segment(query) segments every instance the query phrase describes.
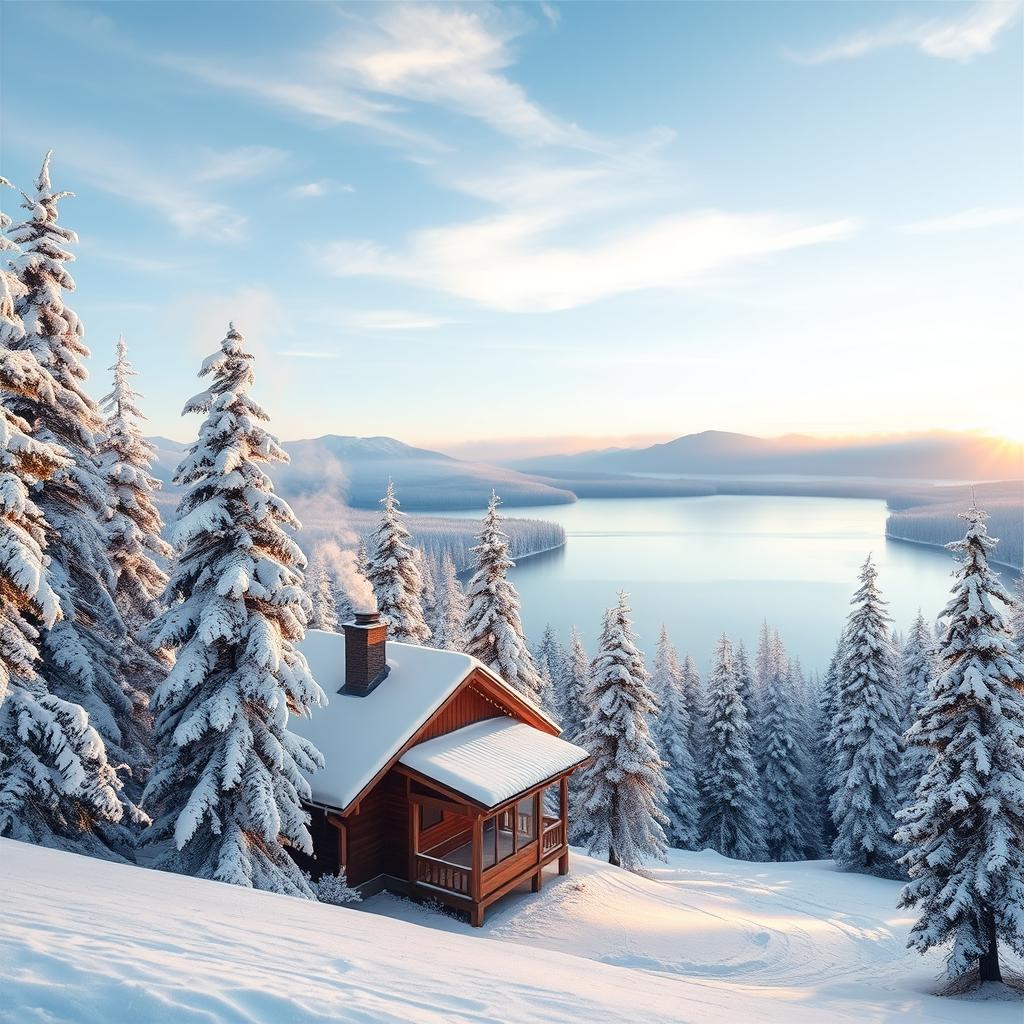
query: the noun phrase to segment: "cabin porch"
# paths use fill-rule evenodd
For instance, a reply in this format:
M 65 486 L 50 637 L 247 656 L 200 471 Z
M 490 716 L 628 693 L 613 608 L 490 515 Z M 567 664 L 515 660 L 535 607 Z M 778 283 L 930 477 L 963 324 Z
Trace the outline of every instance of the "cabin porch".
M 453 793 L 442 793 L 435 782 L 410 774 L 408 791 L 410 819 L 409 843 L 410 859 L 409 881 L 418 892 L 468 912 L 473 926 L 482 925 L 487 907 L 526 881 L 530 881 L 534 892 L 541 890 L 543 869 L 557 861 L 560 875 L 568 872 L 567 816 L 569 772 L 532 788 L 496 808 L 475 808 Z

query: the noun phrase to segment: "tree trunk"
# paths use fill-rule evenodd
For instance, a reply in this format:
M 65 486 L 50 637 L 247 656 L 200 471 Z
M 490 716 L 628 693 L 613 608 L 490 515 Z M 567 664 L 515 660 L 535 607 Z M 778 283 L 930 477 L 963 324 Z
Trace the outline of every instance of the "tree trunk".
M 981 983 L 990 982 L 1003 982 L 999 963 L 997 938 L 994 914 L 990 907 L 984 907 L 981 916 L 981 924 L 986 947 L 979 960 L 979 975 Z
M 608 857 L 609 864 L 617 867 L 621 866 L 619 857 L 614 847 L 610 847 Z

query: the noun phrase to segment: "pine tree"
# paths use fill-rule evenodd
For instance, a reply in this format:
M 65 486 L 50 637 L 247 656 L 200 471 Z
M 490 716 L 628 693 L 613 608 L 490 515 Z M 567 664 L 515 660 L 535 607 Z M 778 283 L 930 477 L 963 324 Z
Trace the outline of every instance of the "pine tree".
M 508 557 L 508 538 L 500 529 L 501 520 L 497 510 L 501 500 L 493 493 L 474 549 L 478 566 L 468 584 L 466 595 L 469 608 L 466 623 L 468 638 L 466 652 L 480 660 L 526 697 L 536 702 L 540 701 L 542 684 L 524 634 L 520 616 L 520 602 L 514 587 L 506 575 L 515 563 Z
M 373 587 L 382 621 L 388 625 L 390 638 L 396 641 L 420 645 L 425 644 L 430 637 L 430 631 L 426 623 L 421 599 L 423 586 L 416 550 L 408 543 L 411 535 L 405 526 L 393 483 L 389 480 L 385 495 L 381 500 L 382 512 L 378 525 L 372 537 L 365 575 Z
M 893 839 L 899 798 L 899 773 L 901 722 L 898 707 L 898 670 L 890 642 L 885 604 L 877 585 L 877 572 L 869 555 L 860 572 L 860 586 L 854 595 L 846 629 L 843 659 L 838 672 L 836 690 L 836 711 L 829 742 L 834 752 L 832 768 L 835 777 L 830 809 L 836 832 L 832 853 L 841 868 L 894 877 L 897 873 L 896 864 L 900 851 Z
M 252 356 L 244 350 L 244 340 L 232 324 L 218 351 L 205 360 L 199 375 L 211 377 L 210 387 L 187 402 L 185 412 L 205 413 L 198 437 L 178 467 L 174 481 L 185 488 L 172 534 L 178 558 L 168 588 L 168 607 L 147 634 L 154 649 L 176 650 L 176 663 L 153 697 L 159 756 L 144 793 L 147 805 L 155 810 L 155 824 L 146 836 L 159 866 L 200 877 L 312 898 L 310 887 L 287 851 L 313 852 L 302 801 L 312 795 L 304 774 L 324 765 L 318 750 L 288 730 L 288 716 L 305 714 L 326 700 L 297 647 L 311 606 L 302 589 L 305 558 L 286 530 L 300 526 L 290 508 L 275 492 L 260 463 L 285 462 L 288 456 L 263 426 L 269 416 L 248 394 L 253 382 Z
M 690 723 L 689 745 L 696 766 L 702 766 L 706 763 L 704 725 L 706 721 L 706 703 L 702 678 L 691 655 L 687 653 L 683 659 L 681 673 L 682 698 L 687 711 Z
M 903 700 L 901 726 L 905 734 L 909 731 L 930 699 L 930 685 L 937 675 L 936 651 L 932 632 L 919 609 L 903 645 L 901 678 Z M 931 761 L 931 754 L 927 747 L 904 741 L 902 750 L 900 771 L 901 791 L 900 807 L 907 807 L 914 802 L 916 790 Z
M 767 678 L 761 692 L 761 717 L 756 730 L 761 736 L 764 761 L 761 777 L 764 796 L 765 838 L 768 858 L 773 861 L 793 861 L 801 859 L 807 854 L 808 842 L 815 831 L 813 819 L 813 794 L 808 784 L 810 771 L 806 746 L 806 720 L 803 715 L 802 682 L 798 666 L 789 662 L 780 639 L 774 635 L 768 654 Z
M 538 673 L 539 685 L 536 701 L 539 707 L 551 718 L 557 722 L 557 711 L 555 691 L 555 686 L 546 659 L 542 664 Z
M 119 795 L 122 783 L 106 758 L 105 748 L 81 707 L 53 696 L 38 671 L 40 631 L 52 628 L 62 615 L 59 596 L 51 584 L 49 561 L 44 553 L 48 528 L 30 492 L 72 464 L 59 446 L 30 436 L 30 424 L 9 410 L 13 397 L 40 404 L 53 401 L 52 382 L 29 352 L 13 351 L 24 339 L 24 327 L 14 308 L 15 297 L 23 290 L 19 281 L 0 266 L 0 585 L 4 598 L 0 606 L 0 836 L 46 845 L 109 856 L 108 844 L 115 830 L 121 833 L 115 845 L 126 849 L 131 841 L 120 825 L 126 811 Z M 11 222 L 0 212 L 0 252 L 18 251 L 2 234 Z
M 310 558 L 305 578 L 305 589 L 310 601 L 310 612 L 307 622 L 307 628 L 337 633 L 339 621 L 336 605 L 336 589 L 328 565 L 324 543 L 315 545 Z
M 707 686 L 706 759 L 703 772 L 701 833 L 703 842 L 727 857 L 756 861 L 764 856 L 764 827 L 760 783 L 751 750 L 751 730 L 744 703 L 741 697 L 732 644 L 724 633 L 717 646 L 714 666 Z
M 965 538 L 948 546 L 960 556 L 951 598 L 943 613 L 946 623 L 941 645 L 941 674 L 933 681 L 929 700 L 909 734 L 909 741 L 931 753 L 932 761 L 918 789 L 916 803 L 900 815 L 903 823 L 897 837 L 912 848 L 904 859 L 912 879 L 901 894 L 901 907 L 918 907 L 921 915 L 911 930 L 909 945 L 922 952 L 951 942 L 947 965 L 949 975 L 958 978 L 978 963 L 981 982 L 1000 981 L 999 942 L 1024 957 L 1024 664 L 999 608 L 1012 600 L 987 562 L 996 541 L 988 536 L 985 513 L 972 504 L 966 515 L 967 528 Z
M 739 692 L 746 710 L 748 720 L 752 725 L 760 719 L 760 702 L 763 696 L 763 688 L 752 667 L 744 645 L 741 640 L 736 646 L 734 653 Z
M 1023 568 L 1017 578 L 1014 601 L 1009 611 L 1009 627 L 1017 645 L 1019 651 L 1024 652 L 1024 570 Z
M 575 739 L 581 734 L 587 715 L 587 693 L 590 675 L 590 659 L 586 652 L 579 632 L 574 625 L 570 631 L 570 641 L 564 664 L 558 695 L 559 720 L 564 733 L 570 739 Z
M 579 743 L 591 754 L 591 761 L 582 769 L 580 783 L 580 812 L 590 854 L 607 854 L 609 863 L 636 871 L 650 858 L 665 860 L 666 839 L 663 827 L 668 822 L 661 810 L 667 790 L 661 760 L 648 728 L 648 718 L 658 712 L 657 702 L 647 684 L 648 674 L 632 628 L 627 595 L 620 593 L 617 605 L 608 611 L 598 653 L 594 661 L 588 697 L 590 712 Z
M 661 710 L 652 720 L 652 733 L 663 764 L 667 789 L 664 809 L 668 824 L 666 831 L 669 845 L 681 849 L 697 849 L 699 845 L 699 830 L 700 816 L 695 767 L 690 748 L 690 723 L 688 707 L 684 698 L 682 668 L 663 624 L 659 637 L 651 678 L 651 689 Z
M 104 425 L 97 406 L 84 390 L 86 349 L 83 325 L 63 297 L 76 286 L 65 265 L 74 258 L 66 247 L 78 241 L 75 233 L 57 223 L 60 201 L 72 194 L 51 189 L 48 153 L 36 181 L 35 195 L 23 197 L 28 218 L 11 231 L 11 239 L 21 248 L 11 264 L 19 283 L 15 309 L 25 333 L 8 347 L 26 353 L 45 380 L 45 385 L 27 394 L 10 395 L 6 407 L 30 425 L 34 440 L 56 447 L 70 464 L 32 486 L 32 499 L 49 528 L 50 581 L 64 614 L 41 633 L 39 672 L 52 696 L 83 708 L 113 764 L 136 763 L 139 752 L 131 750 L 134 717 L 138 702 L 133 680 L 121 677 L 118 668 L 125 627 L 112 596 L 117 582 L 107 548 L 108 489 L 96 463 L 96 438 Z M 124 800 L 124 821 L 144 819 Z M 112 830 L 111 842 L 119 842 L 120 832 Z
M 423 547 L 416 547 L 414 550 L 422 584 L 421 599 L 424 621 L 430 632 L 431 646 L 437 646 L 433 638 L 433 626 L 437 612 L 437 567 L 435 559 Z
M 150 471 L 155 449 L 143 436 L 138 422 L 143 419 L 131 381 L 136 372 L 127 358 L 127 346 L 122 336 L 117 344 L 112 391 L 102 399 L 101 406 L 107 417 L 99 449 L 99 465 L 109 489 L 108 549 L 115 573 L 114 599 L 127 630 L 121 641 L 120 668 L 123 689 L 134 698 L 135 706 L 128 722 L 121 721 L 122 743 L 132 754 L 137 787 L 149 766 L 152 723 L 148 708 L 152 694 L 170 664 L 153 656 L 139 640 L 143 631 L 159 612 L 168 577 L 154 559 L 167 560 L 173 551 L 161 535 L 163 524 L 152 494 L 161 486 Z
M 547 623 L 536 648 L 533 653 L 535 665 L 540 669 L 546 664 L 553 683 L 558 684 L 564 668 L 564 662 L 566 655 L 551 624 Z
M 455 566 L 450 552 L 446 551 L 442 562 L 436 609 L 436 624 L 434 630 L 434 643 L 438 648 L 462 652 L 466 650 L 468 639 L 466 631 L 467 602 L 456 573 Z
M 836 789 L 835 752 L 830 741 L 832 726 L 837 717 L 838 685 L 839 675 L 844 655 L 844 635 L 840 634 L 820 687 L 817 735 L 817 754 L 822 780 L 822 790 L 818 800 L 824 802 L 822 847 L 830 852 L 837 835 L 830 808 Z

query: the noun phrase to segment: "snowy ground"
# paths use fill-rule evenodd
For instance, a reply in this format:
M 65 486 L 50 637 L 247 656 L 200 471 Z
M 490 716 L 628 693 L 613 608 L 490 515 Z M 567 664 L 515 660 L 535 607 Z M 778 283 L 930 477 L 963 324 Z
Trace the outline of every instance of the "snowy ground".
M 1020 1001 L 940 999 L 929 994 L 940 964 L 904 952 L 907 917 L 893 909 L 896 884 L 836 873 L 828 863 L 765 866 L 732 862 L 712 854 L 675 854 L 671 865 L 645 880 L 576 855 L 570 877 L 550 880 L 539 898 L 515 897 L 493 909 L 483 931 L 383 894 L 359 910 L 339 909 L 0 841 L 0 1020 L 15 1022 L 267 1022 L 332 1021 L 417 1024 L 541 1021 L 547 1024 L 701 1021 L 867 1022 L 888 1020 L 985 1024 L 1022 1024 L 1024 1005 Z

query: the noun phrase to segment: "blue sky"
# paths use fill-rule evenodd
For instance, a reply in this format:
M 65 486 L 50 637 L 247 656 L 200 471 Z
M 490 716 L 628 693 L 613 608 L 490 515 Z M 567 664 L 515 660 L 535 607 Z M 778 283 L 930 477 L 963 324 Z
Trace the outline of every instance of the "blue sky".
M 52 147 L 54 185 L 75 190 L 62 219 L 80 234 L 74 305 L 87 326 L 95 394 L 102 393 L 117 333 L 127 336 L 154 433 L 188 439 L 195 425 L 178 417 L 199 365 L 233 317 L 258 355 L 259 392 L 281 437 L 381 433 L 467 455 L 588 446 L 717 428 L 763 433 L 845 434 L 950 427 L 1024 435 L 1019 406 L 1022 243 L 1024 236 L 1021 3 L 728 3 L 356 5 L 308 4 L 8 4 L 2 5 L 2 173 L 28 188 L 45 149 Z

